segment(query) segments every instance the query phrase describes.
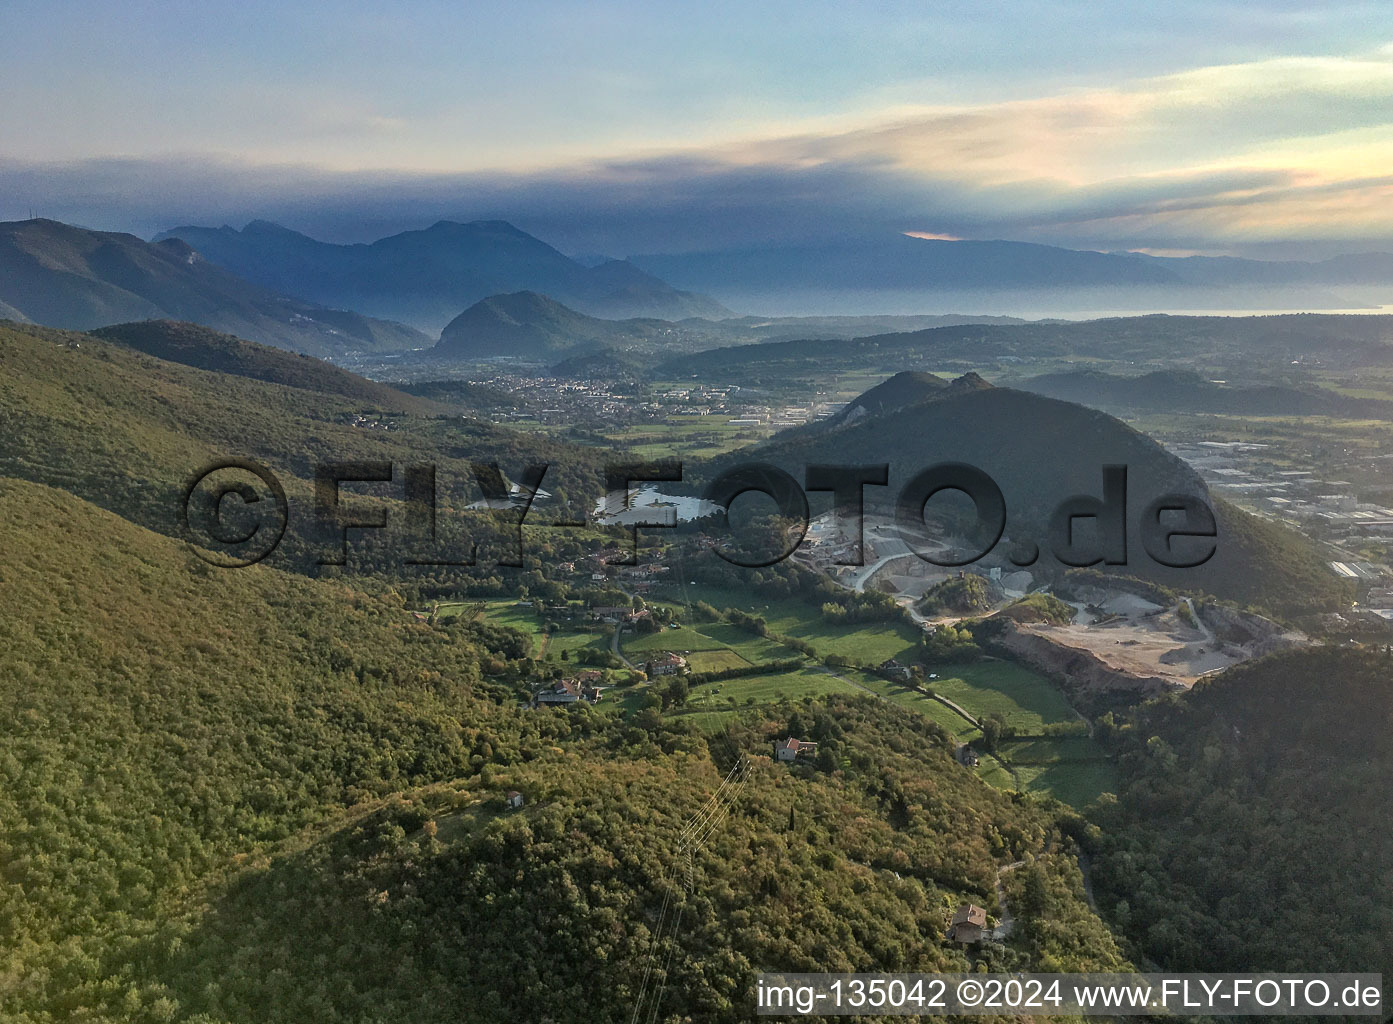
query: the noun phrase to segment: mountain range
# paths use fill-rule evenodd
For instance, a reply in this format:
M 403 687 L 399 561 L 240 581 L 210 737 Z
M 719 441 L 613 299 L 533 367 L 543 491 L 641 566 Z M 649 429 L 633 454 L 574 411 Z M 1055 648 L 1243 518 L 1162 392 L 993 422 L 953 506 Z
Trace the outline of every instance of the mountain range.
M 644 254 L 630 257 L 635 264 L 681 287 L 711 292 L 725 302 L 774 313 L 832 311 L 933 311 L 944 308 L 992 308 L 999 311 L 1044 310 L 1077 316 L 1088 311 L 1220 309 L 1339 309 L 1378 303 L 1393 279 L 1393 255 L 1382 253 L 1344 255 L 1318 262 L 1260 260 L 1201 256 L 1175 257 L 1129 252 L 1098 252 L 1008 240 L 943 240 L 894 233 L 870 239 L 840 239 L 776 246 L 750 246 L 698 252 Z
M 477 302 L 446 325 L 436 346 L 415 355 L 417 361 L 462 361 L 507 357 L 545 362 L 558 356 L 606 351 L 610 353 L 626 352 L 625 362 L 636 359 L 643 365 L 678 353 L 790 339 L 851 339 L 885 331 L 903 332 L 945 326 L 1022 324 L 1026 321 L 1008 317 L 945 315 L 918 316 L 768 317 L 731 317 L 719 320 L 696 317 L 675 321 L 646 317 L 616 320 L 589 316 L 540 293 L 531 290 L 490 296 Z M 608 356 L 596 365 L 607 366 L 611 360 Z
M 0 223 L 0 317 L 79 331 L 134 320 L 167 319 L 191 321 L 285 349 L 325 356 L 354 351 L 388 351 L 424 347 L 430 339 L 412 328 L 284 295 L 248 281 L 212 263 L 177 238 L 150 244 L 131 234 L 92 231 L 45 219 Z
M 431 332 L 438 331 L 465 308 L 492 295 L 527 290 L 539 291 L 584 313 L 607 318 L 654 317 L 673 319 L 696 316 L 719 318 L 732 315 L 723 305 L 706 296 L 678 290 L 627 261 L 609 260 L 591 267 L 568 257 L 546 243 L 504 221 L 454 222 L 443 220 L 423 230 L 406 231 L 366 244 L 343 245 L 324 242 L 267 221 L 253 221 L 243 228 L 182 226 L 163 233 L 156 240 L 179 239 L 212 261 L 262 286 L 301 295 L 314 301 L 402 321 Z

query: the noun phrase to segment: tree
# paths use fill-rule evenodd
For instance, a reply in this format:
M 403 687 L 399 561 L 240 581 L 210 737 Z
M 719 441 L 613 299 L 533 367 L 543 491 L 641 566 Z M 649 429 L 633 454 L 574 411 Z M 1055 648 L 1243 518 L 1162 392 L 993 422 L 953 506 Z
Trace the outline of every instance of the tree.
M 988 752 L 996 752 L 1001 740 L 1008 737 L 1010 730 L 1003 716 L 997 711 L 979 719 L 983 745 Z
M 672 676 L 669 681 L 665 690 L 664 701 L 664 706 L 672 706 L 679 707 L 685 705 L 690 695 L 690 685 L 685 675 L 679 673 Z

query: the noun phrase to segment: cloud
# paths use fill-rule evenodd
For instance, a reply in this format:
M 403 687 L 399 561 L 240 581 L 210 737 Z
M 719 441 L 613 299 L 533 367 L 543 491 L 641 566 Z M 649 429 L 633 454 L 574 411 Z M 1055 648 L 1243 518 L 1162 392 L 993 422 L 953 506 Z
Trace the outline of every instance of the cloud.
M 104 159 L 54 164 L 0 163 L 0 216 L 20 216 L 32 206 L 56 218 L 151 233 L 178 223 L 235 223 L 262 216 L 335 240 L 363 239 L 444 218 L 506 218 L 570 251 L 661 252 L 895 232 L 971 238 L 1008 237 L 1087 247 L 1228 250 L 1278 241 L 1393 240 L 1393 179 L 1380 171 L 1393 164 L 1393 48 L 1345 57 L 1277 58 L 1196 69 L 1114 85 L 973 105 L 902 108 L 846 121 L 804 123 L 778 135 L 737 139 L 690 150 L 627 155 L 526 172 L 417 173 L 402 171 L 336 172 L 305 165 L 270 165 L 196 154 L 137 160 Z M 383 114 L 317 106 L 311 119 L 393 133 L 399 125 Z

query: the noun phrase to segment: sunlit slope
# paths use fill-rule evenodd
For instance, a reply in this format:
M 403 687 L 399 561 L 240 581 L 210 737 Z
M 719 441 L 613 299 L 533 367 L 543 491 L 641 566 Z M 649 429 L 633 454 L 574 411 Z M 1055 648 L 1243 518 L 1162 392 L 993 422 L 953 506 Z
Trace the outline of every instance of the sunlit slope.
M 442 500 L 467 493 L 471 461 L 495 461 L 515 476 L 530 462 L 550 465 L 544 487 L 597 496 L 603 491 L 600 453 L 476 421 L 452 417 L 393 414 L 394 408 L 419 401 L 363 381 L 352 390 L 340 379 L 330 387 L 319 374 L 297 386 L 201 369 L 159 359 L 101 339 L 42 328 L 0 326 L 0 473 L 61 487 L 163 533 L 177 532 L 181 496 L 188 481 L 209 462 L 236 456 L 258 460 L 280 475 L 292 502 L 308 508 L 315 468 L 328 462 L 389 461 L 399 482 L 406 463 L 435 462 Z
M 608 1020 L 636 998 L 665 896 L 684 912 L 664 1003 L 718 1021 L 746 1019 L 755 970 L 970 967 L 941 937 L 947 915 L 961 898 L 991 904 L 998 865 L 1028 859 L 1047 898 L 1037 917 L 1022 912 L 1011 945 L 982 953 L 994 965 L 1115 966 L 1113 941 L 1085 907 L 1066 838 L 1073 817 L 996 793 L 954 762 L 947 738 L 925 719 L 867 698 L 756 713 L 710 747 L 703 730 L 647 712 L 622 722 L 583 708 L 565 715 L 530 711 L 480 677 L 484 653 L 466 626 L 434 627 L 413 618 L 396 599 L 263 568 L 211 571 L 177 543 L 50 487 L 0 479 L 0 922 L 7 938 L 0 957 L 0 1017 L 28 1021 Z M 729 820 L 693 853 L 689 891 L 680 835 L 741 751 L 758 757 L 748 782 L 729 802 Z M 817 736 L 839 768 L 790 770 L 765 760 L 773 737 L 792 731 Z M 512 786 L 527 792 L 528 808 L 504 819 L 497 799 Z
M 467 771 L 477 729 L 498 732 L 495 699 L 480 687 L 477 650 L 467 641 L 429 630 L 392 601 L 258 567 L 234 572 L 210 571 L 179 543 L 136 526 L 61 491 L 0 478 L 0 923 L 7 937 L 0 955 L 0 1017 L 18 1021 L 23 1007 L 53 1012 L 112 1000 L 111 981 L 133 969 L 123 965 L 131 941 L 148 930 L 188 886 L 238 853 L 254 850 L 359 799 Z M 537 746 L 523 722 L 505 731 L 514 747 Z

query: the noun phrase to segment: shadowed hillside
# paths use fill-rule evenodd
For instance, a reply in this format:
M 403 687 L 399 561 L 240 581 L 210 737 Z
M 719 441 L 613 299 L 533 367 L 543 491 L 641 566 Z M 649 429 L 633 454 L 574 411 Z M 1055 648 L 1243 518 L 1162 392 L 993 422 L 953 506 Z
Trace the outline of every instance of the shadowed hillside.
M 410 327 L 321 306 L 270 291 L 208 262 L 187 244 L 174 239 L 152 244 L 128 234 L 92 231 L 47 220 L 0 223 L 0 300 L 14 318 L 51 326 L 83 330 L 128 321 L 165 318 L 190 321 L 278 347 L 324 356 L 357 351 L 390 351 L 423 347 L 430 340 Z
M 171 321 L 144 321 L 99 328 L 89 333 L 95 337 L 111 341 L 161 359 L 219 373 L 226 373 L 367 403 L 383 410 L 424 414 L 442 411 L 441 407 L 339 368 L 326 361 L 245 340 L 190 323 Z
M 626 261 L 607 261 L 591 268 L 575 261 L 535 237 L 503 221 L 439 222 L 426 229 L 399 233 L 368 244 L 340 245 L 322 242 L 266 221 L 253 221 L 243 229 L 184 226 L 164 233 L 159 239 L 179 238 L 219 265 L 270 288 L 294 291 L 318 302 L 362 310 L 436 331 L 468 306 L 491 295 L 528 290 L 540 291 L 588 314 L 605 317 L 723 317 L 731 314 L 712 298 L 675 289 Z
M 866 502 L 888 510 L 899 491 L 916 473 L 943 462 L 962 462 L 985 472 L 1001 489 L 1007 508 L 1006 538 L 1037 544 L 1042 557 L 1032 571 L 1049 573 L 1063 567 L 1052 558 L 1048 526 L 1053 511 L 1074 495 L 1103 496 L 1103 466 L 1127 466 L 1128 564 L 1115 570 L 1172 586 L 1208 592 L 1287 615 L 1341 607 L 1352 595 L 1328 570 L 1312 544 L 1294 531 L 1259 520 L 1210 496 L 1204 482 L 1184 462 L 1141 433 L 1104 412 L 1022 391 L 992 387 L 973 373 L 946 384 L 931 375 L 898 374 L 852 402 L 840 417 L 789 429 L 741 455 L 743 462 L 757 457 L 783 467 L 801 480 L 807 464 L 889 465 L 889 487 L 866 487 Z M 1141 543 L 1138 517 L 1153 499 L 1176 493 L 1197 496 L 1215 509 L 1218 529 L 1213 559 L 1196 568 L 1169 568 L 1149 558 Z M 734 457 L 718 461 L 714 469 L 735 463 Z
M 1387 882 L 1393 870 L 1387 838 L 1387 808 L 1393 796 L 1393 693 L 1389 686 L 1391 660 L 1385 652 L 1319 648 L 1257 660 L 1200 683 L 1184 697 L 1144 707 L 1113 741 L 1121 752 L 1125 783 L 1119 798 L 1095 815 L 1103 828 L 1093 874 L 1100 901 L 1114 921 L 1128 932 L 1139 955 L 1174 971 L 1331 971 L 1357 969 L 1385 974 L 1393 970 L 1393 902 Z

